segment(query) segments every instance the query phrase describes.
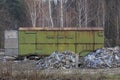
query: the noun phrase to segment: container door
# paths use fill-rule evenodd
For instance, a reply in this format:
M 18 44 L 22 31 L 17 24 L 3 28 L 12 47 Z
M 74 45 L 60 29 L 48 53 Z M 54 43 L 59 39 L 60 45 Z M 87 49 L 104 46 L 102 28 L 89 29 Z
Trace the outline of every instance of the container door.
M 75 40 L 75 31 L 67 31 L 63 30 L 65 31 L 58 31 L 57 40 L 58 45 L 57 43 L 57 45 L 58 51 L 62 51 L 69 50 L 75 52 L 75 44 L 74 46 Z
M 36 32 L 34 31 L 19 31 L 19 55 L 25 55 L 34 54 L 36 50 Z
M 100 48 L 102 48 L 104 45 L 104 31 L 95 31 L 95 49 Z
M 82 56 L 85 56 L 88 52 L 93 50 L 94 48 L 94 33 L 95 32 L 91 31 L 85 30 L 87 31 L 77 31 L 76 38 L 76 53 L 79 53 L 81 57 Z

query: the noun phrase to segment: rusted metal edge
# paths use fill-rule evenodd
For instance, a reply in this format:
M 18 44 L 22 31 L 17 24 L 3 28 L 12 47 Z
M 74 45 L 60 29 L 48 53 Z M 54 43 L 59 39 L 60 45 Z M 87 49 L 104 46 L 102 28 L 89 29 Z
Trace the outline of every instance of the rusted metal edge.
M 64 28 L 56 28 L 44 27 L 20 27 L 19 30 L 104 30 L 104 28 L 100 27 L 95 27 L 93 28 L 94 27 L 90 28 L 74 28 L 70 27 Z

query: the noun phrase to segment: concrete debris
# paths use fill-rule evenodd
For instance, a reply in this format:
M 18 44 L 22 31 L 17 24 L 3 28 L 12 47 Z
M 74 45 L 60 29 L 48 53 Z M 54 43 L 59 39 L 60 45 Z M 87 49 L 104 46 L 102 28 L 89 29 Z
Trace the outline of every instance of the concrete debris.
M 113 67 L 117 67 L 120 66 L 119 63 L 120 65 L 120 51 L 119 47 L 114 47 L 116 48 L 108 48 L 98 49 L 94 51 L 89 53 L 89 54 L 84 57 L 85 65 L 84 63 L 85 67 L 92 68 L 104 68 L 111 67 L 109 68 Z
M 72 52 L 68 51 L 62 52 L 63 53 L 59 52 L 55 51 L 56 52 L 53 52 L 50 56 L 43 59 L 40 59 L 37 63 L 37 68 L 42 69 L 52 69 L 52 68 L 56 69 L 54 68 L 59 69 L 68 69 L 77 67 L 76 62 L 78 61 L 77 58 L 78 60 L 78 55 Z
M 40 59 L 37 63 L 37 68 L 42 69 L 66 69 L 79 68 L 77 67 L 84 68 L 111 68 L 120 67 L 120 48 L 118 47 L 114 47 L 116 48 L 104 48 L 98 49 L 92 52 L 90 52 L 84 57 L 78 57 L 80 56 L 74 53 L 69 51 L 67 51 L 60 53 L 62 52 L 57 52 L 57 51 L 52 53 L 49 57 L 44 57 L 46 58 Z

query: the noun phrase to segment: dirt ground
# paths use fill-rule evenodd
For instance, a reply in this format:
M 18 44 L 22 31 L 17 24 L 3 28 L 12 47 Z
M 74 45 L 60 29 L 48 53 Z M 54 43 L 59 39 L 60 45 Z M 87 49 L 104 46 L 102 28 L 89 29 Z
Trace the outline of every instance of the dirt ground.
M 6 61 L 0 60 L 0 80 L 73 80 L 73 79 L 80 80 L 97 80 L 102 76 L 103 78 L 99 80 L 111 80 L 111 79 L 107 79 L 108 78 L 102 79 L 106 76 L 105 75 L 109 76 L 114 75 L 120 75 L 120 67 L 118 68 L 114 68 L 98 69 L 87 69 L 83 68 L 73 69 L 52 69 L 40 70 L 36 68 L 36 61 L 34 60 L 30 60 L 14 61 Z M 118 79 L 118 77 L 114 79 L 115 80 L 120 80 L 120 76 Z M 97 75 L 98 76 L 97 78 L 93 75 Z M 83 76 L 85 76 L 86 74 L 87 78 Z M 90 77 L 92 79 L 87 79 Z M 93 76 L 95 77 L 91 77 L 91 75 Z M 64 79 L 63 77 L 64 75 Z M 18 78 L 19 76 L 19 79 Z
M 38 61 L 34 60 L 27 60 L 29 59 L 23 60 L 4 60 L 2 55 L 1 57 L 0 55 L 0 80 L 120 80 L 120 76 L 119 78 L 120 72 L 120 67 L 116 68 L 112 68 L 98 69 L 89 69 L 85 68 L 69 69 L 49 69 L 41 70 L 36 67 L 36 62 Z M 111 77 L 111 76 L 115 76 L 116 77 Z

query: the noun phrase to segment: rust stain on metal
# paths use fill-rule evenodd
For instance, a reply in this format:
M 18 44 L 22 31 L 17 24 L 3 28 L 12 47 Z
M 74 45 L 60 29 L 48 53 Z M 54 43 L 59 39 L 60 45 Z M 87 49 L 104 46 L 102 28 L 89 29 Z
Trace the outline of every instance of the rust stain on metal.
M 20 30 L 87 30 L 85 31 L 90 30 L 102 30 L 104 29 L 100 27 L 94 28 L 76 28 L 72 27 L 66 28 L 56 28 L 44 27 L 45 28 L 41 27 L 26 27 L 22 28 L 22 27 L 18 29 Z

